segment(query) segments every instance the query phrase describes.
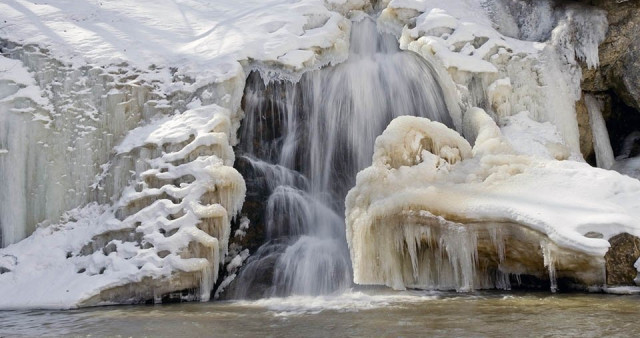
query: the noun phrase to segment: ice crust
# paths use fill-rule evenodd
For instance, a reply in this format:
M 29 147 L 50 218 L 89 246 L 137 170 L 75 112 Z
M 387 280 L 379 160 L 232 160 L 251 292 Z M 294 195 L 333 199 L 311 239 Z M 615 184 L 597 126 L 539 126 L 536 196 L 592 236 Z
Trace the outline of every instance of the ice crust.
M 199 0 L 173 1 L 82 1 L 71 3 L 61 0 L 38 3 L 21 0 L 10 0 L 0 4 L 0 13 L 4 23 L 0 32 L 0 37 L 22 44 L 34 44 L 51 49 L 54 57 L 77 66 L 88 64 L 118 64 L 125 62 L 138 69 L 147 70 L 152 65 L 163 68 L 177 67 L 179 73 L 203 81 L 222 81 L 233 76 L 233 69 L 239 64 L 268 67 L 276 64 L 293 71 L 320 66 L 336 60 L 343 60 L 346 55 L 349 23 L 340 12 L 355 6 L 364 6 L 362 1 L 344 1 L 331 12 L 321 0 L 269 0 L 265 1 L 253 0 L 240 2 L 227 0 L 212 2 Z M 170 84 L 171 73 L 167 70 L 161 74 L 164 84 Z

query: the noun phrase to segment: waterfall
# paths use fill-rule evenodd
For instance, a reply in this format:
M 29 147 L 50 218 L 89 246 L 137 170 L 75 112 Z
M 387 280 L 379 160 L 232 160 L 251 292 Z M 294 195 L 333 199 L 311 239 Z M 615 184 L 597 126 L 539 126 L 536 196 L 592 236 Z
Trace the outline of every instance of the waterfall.
M 252 193 L 251 184 L 260 185 L 269 197 L 261 203 L 264 210 L 261 215 L 265 228 L 265 243 L 249 258 L 230 291 L 231 297 L 244 298 L 283 296 L 294 294 L 318 295 L 344 290 L 352 285 L 351 263 L 345 237 L 344 198 L 348 190 L 354 185 L 357 172 L 370 164 L 375 140 L 394 117 L 405 115 L 421 116 L 454 127 L 447 104 L 446 90 L 440 83 L 438 74 L 430 62 L 411 52 L 399 50 L 397 40 L 392 36 L 379 33 L 374 19 L 367 17 L 352 25 L 349 59 L 341 64 L 305 74 L 298 83 L 272 82 L 267 84 L 255 73 L 248 78 L 244 100 L 245 117 L 243 123 L 239 153 L 251 173 L 243 173 L 249 187 L 248 199 Z

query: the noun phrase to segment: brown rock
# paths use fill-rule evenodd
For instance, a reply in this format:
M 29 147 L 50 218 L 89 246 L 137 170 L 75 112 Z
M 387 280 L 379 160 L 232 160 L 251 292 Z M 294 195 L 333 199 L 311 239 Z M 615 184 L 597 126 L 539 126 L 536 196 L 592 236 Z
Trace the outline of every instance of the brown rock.
M 634 285 L 634 279 L 639 273 L 633 265 L 640 256 L 640 238 L 631 235 L 627 233 L 623 233 L 613 237 L 609 240 L 611 247 L 605 256 L 606 274 L 606 281 L 608 286 Z

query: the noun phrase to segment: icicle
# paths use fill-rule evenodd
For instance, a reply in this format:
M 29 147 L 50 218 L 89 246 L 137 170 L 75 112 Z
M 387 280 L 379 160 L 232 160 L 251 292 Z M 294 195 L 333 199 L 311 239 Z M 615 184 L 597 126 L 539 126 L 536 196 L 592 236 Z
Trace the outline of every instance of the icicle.
M 555 293 L 558 289 L 557 284 L 555 264 L 555 257 L 553 256 L 551 244 L 544 240 L 540 242 L 540 247 L 542 251 L 544 262 L 544 266 L 548 269 L 550 285 L 550 290 Z

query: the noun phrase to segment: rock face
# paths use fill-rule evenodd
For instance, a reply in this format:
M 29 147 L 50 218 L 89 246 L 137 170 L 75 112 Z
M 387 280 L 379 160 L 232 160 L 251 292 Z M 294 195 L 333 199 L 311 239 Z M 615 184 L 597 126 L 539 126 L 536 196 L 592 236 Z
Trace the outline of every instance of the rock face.
M 585 160 L 591 164 L 595 166 L 595 157 L 593 141 L 593 134 L 590 125 L 588 110 L 584 101 L 584 95 L 580 101 L 576 101 L 576 114 L 580 135 L 580 150 Z
M 640 254 L 640 238 L 631 235 L 627 233 L 623 233 L 613 237 L 609 240 L 611 247 L 605 256 L 606 272 L 606 279 L 607 285 L 613 286 L 628 285 L 634 285 L 634 279 L 637 276 L 638 272 L 634 265 Z

